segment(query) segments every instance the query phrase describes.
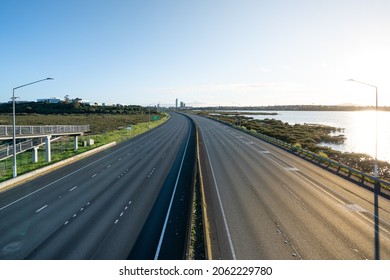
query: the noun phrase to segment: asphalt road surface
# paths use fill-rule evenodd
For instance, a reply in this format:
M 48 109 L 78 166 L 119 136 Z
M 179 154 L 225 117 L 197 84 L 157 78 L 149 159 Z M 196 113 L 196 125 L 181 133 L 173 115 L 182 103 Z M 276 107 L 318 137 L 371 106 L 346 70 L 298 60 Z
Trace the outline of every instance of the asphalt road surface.
M 339 177 L 317 166 L 263 141 L 222 124 L 199 116 L 192 116 L 200 131 L 200 149 L 202 173 L 204 183 L 212 259 L 219 259 L 390 259 L 390 204 L 388 200 L 379 196 L 376 204 L 373 193 Z
M 170 185 L 170 193 L 165 195 L 167 199 L 158 206 L 165 220 L 169 221 L 168 207 L 177 200 L 173 194 L 176 181 L 182 180 L 179 171 L 184 169 L 182 162 L 188 162 L 184 158 L 189 146 L 192 129 L 190 119 L 178 114 L 172 114 L 171 118 L 164 124 L 142 135 L 100 153 L 74 163 L 0 194 L 0 259 L 127 259 L 136 243 L 165 185 Z M 150 227 L 158 240 L 159 250 L 164 247 L 163 242 L 165 238 L 161 226 L 155 227 Z M 151 255 L 158 257 L 153 246 Z M 170 232 L 169 225 L 165 232 Z

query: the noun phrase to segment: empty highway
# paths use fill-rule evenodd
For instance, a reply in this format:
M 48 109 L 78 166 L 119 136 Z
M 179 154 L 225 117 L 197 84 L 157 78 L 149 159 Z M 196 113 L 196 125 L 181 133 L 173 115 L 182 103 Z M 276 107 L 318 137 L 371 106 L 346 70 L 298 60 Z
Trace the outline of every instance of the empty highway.
M 377 205 L 377 215 L 375 215 L 374 194 L 319 167 L 261 140 L 217 122 L 198 116 L 191 116 L 199 128 L 201 168 L 204 185 L 211 251 L 211 258 L 217 259 L 390 259 L 390 202 L 379 196 Z
M 172 231 L 170 217 L 178 200 L 183 201 L 183 193 L 179 198 L 173 193 L 183 178 L 182 174 L 186 168 L 185 164 L 191 161 L 187 155 L 190 150 L 192 127 L 188 118 L 177 114 L 172 114 L 170 119 L 164 124 L 142 135 L 99 153 L 0 194 L 0 259 L 126 259 L 130 256 L 137 258 L 140 252 L 133 252 L 136 243 L 143 240 L 140 236 L 146 224 L 151 231 L 149 243 L 154 244 L 149 248 L 141 248 L 143 258 L 159 258 L 159 254 L 165 254 L 166 258 L 172 257 L 164 251 L 164 242 L 170 242 L 166 234 Z M 147 223 L 155 222 L 150 217 L 156 208 L 161 216 L 162 223 L 155 226 Z

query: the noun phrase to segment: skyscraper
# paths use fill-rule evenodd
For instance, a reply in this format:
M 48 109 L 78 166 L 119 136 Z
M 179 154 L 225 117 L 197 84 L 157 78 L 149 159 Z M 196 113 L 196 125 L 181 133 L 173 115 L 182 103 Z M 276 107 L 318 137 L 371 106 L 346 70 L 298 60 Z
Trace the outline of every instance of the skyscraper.
M 176 108 L 178 108 L 178 98 L 176 98 Z

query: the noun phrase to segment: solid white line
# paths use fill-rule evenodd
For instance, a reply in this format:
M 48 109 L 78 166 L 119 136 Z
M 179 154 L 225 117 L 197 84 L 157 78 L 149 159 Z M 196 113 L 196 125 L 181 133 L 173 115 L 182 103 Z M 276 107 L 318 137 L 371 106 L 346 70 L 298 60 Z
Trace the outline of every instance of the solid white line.
M 295 194 L 288 188 L 286 188 L 288 187 L 283 184 L 282 186 L 292 195 L 298 200 L 300 201 L 300 198 Z
M 160 237 L 156 252 L 154 259 L 154 260 L 158 260 L 159 255 L 164 237 L 169 218 L 170 213 L 172 206 L 174 198 L 181 173 L 181 172 L 186 154 L 189 142 L 192 129 L 191 126 L 191 122 L 190 125 L 190 130 L 188 135 L 187 142 L 185 148 L 183 157 L 181 163 L 176 181 L 172 195 L 168 209 L 164 224 Z
M 346 201 L 349 201 L 339 193 L 336 191 L 337 194 L 342 197 L 345 201 L 344 201 L 332 194 L 324 188 L 316 183 L 314 178 L 309 175 L 309 174 L 302 172 L 304 174 L 308 177 L 310 177 L 310 180 L 307 178 L 301 175 L 296 175 L 298 173 L 293 173 L 296 177 L 297 178 L 303 182 L 310 184 L 313 186 L 314 186 L 314 190 L 320 191 L 324 193 L 338 202 L 342 205 L 344 206 L 349 203 L 345 202 Z
M 353 212 L 355 213 L 361 217 L 363 218 L 370 223 L 375 226 L 375 223 L 370 219 L 366 217 L 360 212 Z M 385 232 L 390 235 L 390 232 L 384 228 L 385 227 L 379 225 L 379 230 L 381 230 Z M 386 238 L 388 240 L 390 240 L 387 236 L 383 236 L 382 234 L 382 239 L 383 237 Z M 373 217 L 374 219 L 376 215 L 373 214 L 369 212 L 366 212 L 373 215 Z M 387 222 L 382 220 L 381 218 L 380 221 L 385 223 L 388 224 Z
M 210 166 L 217 194 L 220 207 L 223 219 L 225 230 L 227 235 L 231 253 L 233 260 L 236 260 L 236 256 L 232 240 L 226 217 L 222 203 L 221 197 L 219 191 L 215 176 L 214 171 L 211 160 L 210 159 L 208 149 L 206 144 L 205 146 L 206 152 Z
M 315 187 L 314 189 L 318 191 L 321 191 L 341 204 L 341 206 L 346 207 L 350 204 L 350 203 L 345 202 L 350 200 L 346 198 L 343 195 L 336 191 L 336 193 L 342 197 L 345 201 L 342 200 L 338 198 L 322 187 L 315 183 L 316 180 L 311 176 L 306 173 L 304 174 L 309 177 L 310 177 L 311 180 L 305 177 L 297 176 L 296 174 L 296 177 L 302 181 L 310 184 L 314 186 Z M 376 224 L 371 220 L 366 217 L 360 212 L 353 212 L 355 213 L 366 220 L 367 221 L 374 225 Z M 384 231 L 388 234 L 390 234 L 390 232 L 381 226 L 379 226 L 380 229 Z M 389 225 L 389 223 L 383 219 L 379 218 L 380 222 Z M 374 219 L 376 215 L 368 211 L 366 212 L 370 214 L 371 214 Z M 363 209 L 362 207 L 357 204 L 355 205 L 357 205 Z M 386 239 L 390 239 L 386 237 Z
M 36 210 L 36 214 L 37 213 L 41 211 L 47 207 L 49 206 L 47 205 L 44 206 L 40 208 L 41 209 Z

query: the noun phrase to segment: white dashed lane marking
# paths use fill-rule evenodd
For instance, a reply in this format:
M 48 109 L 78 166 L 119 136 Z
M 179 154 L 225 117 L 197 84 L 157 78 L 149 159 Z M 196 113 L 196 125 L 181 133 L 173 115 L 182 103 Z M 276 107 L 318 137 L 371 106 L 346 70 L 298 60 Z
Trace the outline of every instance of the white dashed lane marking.
M 41 211 L 47 207 L 49 206 L 47 205 L 46 205 L 42 207 L 37 210 L 36 209 L 36 213 L 40 212 Z
M 122 216 L 123 216 L 126 210 L 128 209 L 128 204 L 129 206 L 132 202 L 133 201 L 129 201 L 127 205 L 125 206 L 123 210 L 117 218 L 114 223 L 115 224 L 117 224 Z

